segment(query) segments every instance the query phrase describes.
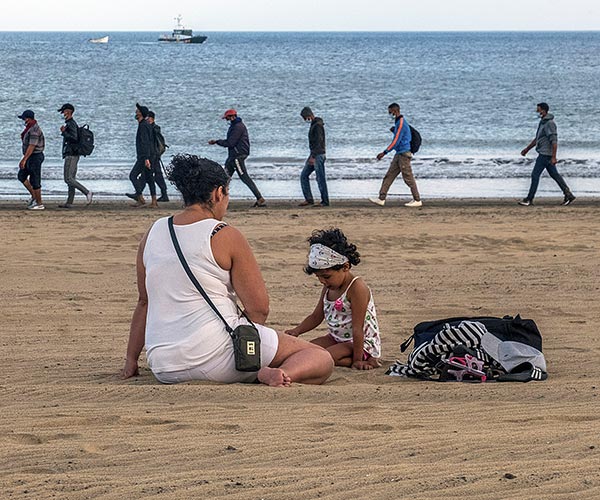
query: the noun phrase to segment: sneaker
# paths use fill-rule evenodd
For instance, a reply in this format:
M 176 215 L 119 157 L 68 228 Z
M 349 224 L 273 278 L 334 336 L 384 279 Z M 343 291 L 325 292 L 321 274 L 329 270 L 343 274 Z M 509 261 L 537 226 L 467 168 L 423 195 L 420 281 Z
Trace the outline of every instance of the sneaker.
M 93 196 L 93 192 L 89 191 L 88 192 L 86 196 L 87 203 L 85 204 L 90 205 L 92 202 Z
M 169 199 L 167 194 L 162 194 L 157 200 L 157 202 L 169 202 Z
M 27 208 L 30 210 L 45 210 L 45 206 L 42 204 L 37 204 L 36 202 L 36 204 L 29 207 Z
M 63 203 L 65 204 L 60 204 L 59 203 L 58 208 L 65 209 L 69 209 L 73 208 L 73 205 L 68 203 Z
M 571 195 L 565 195 L 564 200 L 562 203 L 563 206 L 566 206 L 572 203 L 576 198 L 574 195 L 570 194 Z
M 422 205 L 422 201 L 418 200 L 413 200 L 405 204 L 405 206 L 408 207 L 421 207 Z
M 369 198 L 369 201 L 375 204 L 380 206 L 384 206 L 386 201 L 378 198 Z
M 532 205 L 532 201 L 530 201 L 530 200 L 526 198 L 518 202 L 519 205 L 524 206 L 528 206 Z
M 31 197 L 27 204 L 28 209 L 29 208 L 34 205 L 36 204 L 36 202 L 35 198 Z
M 131 199 L 135 200 L 136 202 L 138 199 L 138 195 L 134 193 L 133 194 L 129 193 L 124 194 Z

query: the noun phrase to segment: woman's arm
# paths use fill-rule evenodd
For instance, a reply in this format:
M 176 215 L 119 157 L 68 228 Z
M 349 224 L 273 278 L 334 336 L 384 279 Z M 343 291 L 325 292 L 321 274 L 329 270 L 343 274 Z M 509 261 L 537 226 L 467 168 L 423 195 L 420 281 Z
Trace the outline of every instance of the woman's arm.
M 248 242 L 240 231 L 230 226 L 226 226 L 212 237 L 211 243 L 213 254 L 218 265 L 225 270 L 229 270 L 233 287 L 243 306 L 246 314 L 253 322 L 264 324 L 269 314 L 269 299 L 266 287 L 259 266 Z
M 348 290 L 347 297 L 351 304 L 352 314 L 353 346 L 353 359 L 352 368 L 361 369 L 369 369 L 373 367 L 363 360 L 364 348 L 364 326 L 370 295 L 370 290 L 362 279 L 358 279 Z
M 132 317 L 126 357 L 125 365 L 121 372 L 121 378 L 126 379 L 138 375 L 138 360 L 145 343 L 145 337 L 146 317 L 148 305 L 148 298 L 145 283 L 145 269 L 143 261 L 143 255 L 147 237 L 147 233 L 139 245 L 136 262 L 138 294 L 138 301 Z
M 312 313 L 305 318 L 299 325 L 292 329 L 283 332 L 289 335 L 296 336 L 296 337 L 315 328 L 321 324 L 324 319 L 323 300 L 324 294 L 326 293 L 326 289 L 324 286 L 319 300 L 315 308 Z

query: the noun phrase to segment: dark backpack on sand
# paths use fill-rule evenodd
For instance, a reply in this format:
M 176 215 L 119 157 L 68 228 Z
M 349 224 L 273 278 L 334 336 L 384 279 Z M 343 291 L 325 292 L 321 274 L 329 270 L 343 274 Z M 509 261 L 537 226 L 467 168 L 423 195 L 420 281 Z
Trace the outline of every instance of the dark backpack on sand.
M 542 353 L 542 338 L 537 326 L 533 320 L 523 319 L 519 315 L 500 317 L 458 317 L 420 323 L 414 327 L 414 334 L 400 346 L 403 353 L 414 340 L 414 348 L 405 363 L 398 361 L 385 372 L 389 375 L 440 381 L 453 380 L 463 380 L 463 375 L 467 375 L 466 379 L 482 381 L 516 381 L 545 380 L 547 376 L 545 359 Z M 462 372 L 460 377 L 452 378 L 457 372 Z
M 414 154 L 418 152 L 420 148 L 422 143 L 422 139 L 420 133 L 413 127 L 409 124 L 409 127 L 411 132 L 410 151 Z
M 86 123 L 85 125 L 78 127 L 78 142 L 76 146 L 76 150 L 80 156 L 89 156 L 93 152 L 94 148 L 94 133 L 90 130 L 88 125 Z

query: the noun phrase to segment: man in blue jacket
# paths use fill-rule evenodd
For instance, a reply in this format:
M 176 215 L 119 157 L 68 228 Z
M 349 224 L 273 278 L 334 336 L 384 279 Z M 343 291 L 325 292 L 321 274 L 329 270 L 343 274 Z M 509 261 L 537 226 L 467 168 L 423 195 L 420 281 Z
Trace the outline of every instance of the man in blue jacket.
M 212 145 L 216 144 L 220 146 L 228 148 L 228 156 L 224 166 L 230 178 L 236 171 L 240 178 L 248 187 L 257 199 L 253 207 L 266 207 L 266 202 L 248 173 L 245 165 L 245 161 L 249 155 L 250 151 L 250 142 L 247 128 L 240 117 L 238 117 L 236 109 L 228 109 L 221 118 L 229 121 L 229 127 L 226 139 L 216 140 L 209 140 L 208 144 Z
M 392 151 L 396 152 L 395 153 L 389 168 L 383 179 L 378 198 L 369 198 L 370 201 L 378 205 L 383 206 L 385 202 L 389 189 L 397 176 L 401 173 L 404 181 L 411 191 L 414 200 L 404 204 L 408 207 L 421 207 L 422 203 L 415 179 L 412 172 L 411 161 L 413 155 L 410 148 L 410 143 L 412 138 L 409 125 L 405 118 L 400 114 L 400 107 L 397 103 L 393 103 L 388 106 L 388 113 L 394 118 L 395 124 L 392 130 L 394 137 L 389 146 L 382 152 L 377 155 L 377 161 L 381 160 L 385 155 Z

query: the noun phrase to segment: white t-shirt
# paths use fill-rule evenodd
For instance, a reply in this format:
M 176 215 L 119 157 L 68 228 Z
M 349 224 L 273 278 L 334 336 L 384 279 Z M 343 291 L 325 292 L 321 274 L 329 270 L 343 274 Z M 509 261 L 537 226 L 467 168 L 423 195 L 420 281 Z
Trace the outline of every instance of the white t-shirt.
M 222 322 L 200 294 L 187 275 L 180 262 L 170 237 L 167 216 L 156 221 L 149 232 L 143 256 L 146 273 L 146 288 L 148 295 L 148 306 L 145 343 L 148 364 L 154 373 L 171 372 L 201 367 L 209 370 L 217 366 L 225 358 L 231 357 L 232 341 Z M 232 286 L 229 272 L 221 268 L 215 260 L 211 247 L 211 232 L 222 221 L 207 219 L 187 225 L 175 225 L 175 230 L 181 249 L 193 273 L 224 318 L 232 328 L 247 322 L 238 312 L 235 293 Z

